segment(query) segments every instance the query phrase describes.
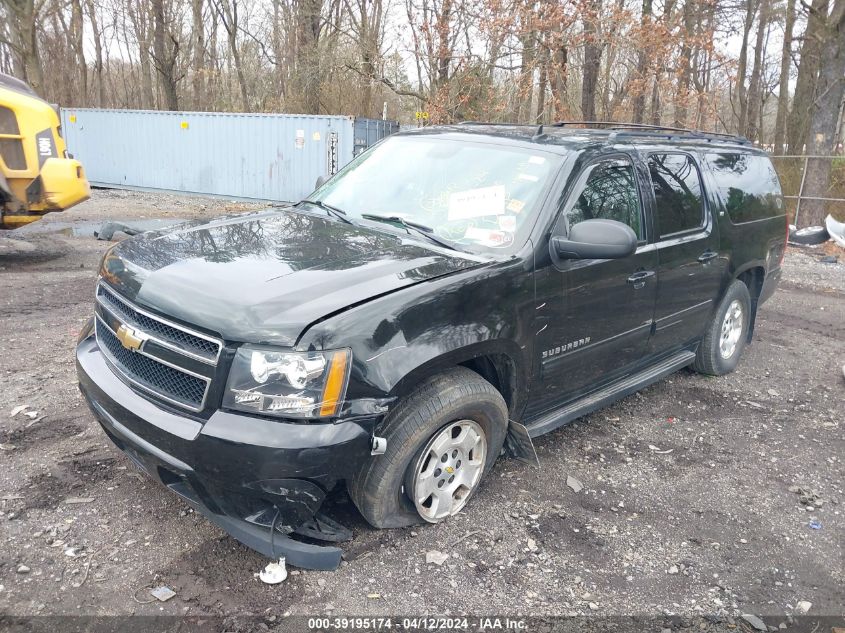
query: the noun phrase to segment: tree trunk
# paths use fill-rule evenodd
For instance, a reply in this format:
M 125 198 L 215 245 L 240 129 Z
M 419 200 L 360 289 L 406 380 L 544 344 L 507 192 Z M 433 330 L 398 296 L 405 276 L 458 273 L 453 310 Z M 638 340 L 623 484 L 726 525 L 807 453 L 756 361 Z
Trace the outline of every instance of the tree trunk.
M 803 153 L 811 120 L 813 116 L 815 94 L 817 94 L 817 84 L 822 47 L 820 41 L 823 37 L 823 32 L 829 0 L 813 0 L 810 9 L 801 47 L 795 93 L 791 110 L 787 120 L 787 141 L 790 155 Z
M 760 3 L 759 17 L 755 43 L 754 58 L 747 96 L 747 121 L 745 129 L 740 129 L 740 133 L 744 135 L 753 142 L 758 141 L 759 129 L 759 120 L 762 107 L 761 103 L 762 95 L 762 78 L 761 78 L 763 58 L 765 33 L 768 26 L 769 14 L 768 3 L 764 1 Z
M 192 45 L 192 60 L 193 72 L 192 81 L 193 103 L 195 109 L 200 110 L 203 108 L 205 99 L 205 84 L 204 80 L 205 64 L 205 32 L 203 16 L 203 12 L 204 0 L 191 0 L 192 24 L 193 28 Z
M 831 15 L 822 29 L 822 48 L 825 52 L 820 64 L 817 95 L 808 140 L 808 150 L 810 155 L 832 155 L 837 142 L 836 134 L 841 105 L 845 91 L 845 0 L 837 0 Z M 810 197 L 828 197 L 829 193 L 832 159 L 809 159 L 802 195 Z M 822 225 L 827 212 L 827 203 L 819 200 L 803 200 L 798 221 L 801 226 Z
M 321 83 L 319 46 L 322 4 L 321 0 L 300 0 L 300 10 L 299 21 L 300 25 L 299 40 L 297 51 L 297 71 L 301 86 L 305 114 L 320 114 L 320 89 Z
M 551 87 L 553 102 L 554 120 L 564 120 L 569 117 L 568 104 L 568 51 L 563 39 L 563 33 L 556 32 L 551 35 L 554 47 L 551 57 Z
M 44 80 L 39 49 L 38 35 L 39 17 L 34 0 L 8 0 L 4 2 L 12 18 L 9 22 L 11 40 L 15 50 L 15 69 L 18 76 L 27 81 L 34 91 L 41 92 L 44 87 Z
M 757 8 L 755 0 L 746 0 L 746 9 L 745 18 L 743 26 L 743 33 L 737 71 L 737 87 L 736 91 L 740 109 L 738 117 L 737 129 L 743 131 L 746 129 L 748 116 L 748 103 L 745 83 L 746 79 L 748 54 L 748 42 L 750 33 L 754 20 Z
M 787 0 L 784 29 L 784 37 L 782 46 L 780 68 L 778 103 L 774 135 L 774 153 L 781 156 L 784 152 L 784 145 L 786 133 L 786 122 L 789 105 L 789 83 L 791 63 L 791 50 L 795 17 L 795 8 L 796 0 Z
M 84 20 L 81 0 L 71 0 L 71 18 L 70 22 L 69 35 L 71 47 L 74 53 L 74 58 L 76 62 L 79 80 L 78 105 L 83 106 L 87 105 L 88 86 L 87 65 L 84 50 Z
M 697 8 L 694 0 L 686 0 L 683 9 L 683 17 L 684 31 L 682 35 L 680 62 L 681 68 L 677 86 L 674 111 L 674 126 L 683 127 L 687 126 L 689 91 L 692 72 L 691 59 L 693 52 L 690 42 L 694 40 L 695 35 L 696 15 Z
M 537 33 L 528 23 L 531 19 L 530 12 L 526 12 L 525 21 L 521 38 L 522 50 L 521 66 L 519 78 L 519 91 L 518 95 L 519 107 L 517 115 L 519 122 L 531 122 L 532 116 L 531 110 L 534 84 L 533 79 L 534 75 L 537 39 Z
M 95 48 L 95 53 L 94 74 L 96 79 L 97 89 L 97 107 L 106 107 L 105 86 L 103 76 L 104 65 L 103 54 L 103 34 L 99 22 L 95 4 L 92 0 L 86 0 L 86 7 L 88 12 L 91 25 Z
M 655 72 L 650 103 L 651 125 L 661 126 L 661 112 L 660 89 L 660 81 L 662 73 L 658 70 Z
M 646 97 L 648 68 L 649 50 L 645 43 L 647 38 L 651 36 L 650 32 L 653 0 L 642 0 L 641 33 L 640 39 L 638 43 L 639 48 L 636 75 L 638 88 L 634 97 L 632 119 L 634 123 L 643 123 L 645 117 Z
M 539 72 L 537 98 L 537 112 L 536 116 L 532 122 L 544 123 L 546 120 L 545 114 L 546 106 L 546 93 L 548 85 L 548 50 L 543 43 L 539 43 L 539 51 L 538 58 Z
M 582 84 L 581 107 L 583 120 L 593 122 L 596 118 L 596 97 L 598 78 L 600 70 L 602 49 L 599 39 L 599 28 L 598 21 L 602 6 L 602 0 L 590 0 L 583 19 L 584 37 L 584 67 L 582 75 Z
M 178 41 L 171 37 L 166 20 L 164 0 L 152 0 L 154 28 L 153 33 L 153 60 L 160 79 L 161 88 L 165 98 L 166 109 L 171 111 L 179 109 L 176 80 L 174 72 L 176 59 L 178 55 Z M 174 45 L 172 51 L 167 41 L 169 37 Z

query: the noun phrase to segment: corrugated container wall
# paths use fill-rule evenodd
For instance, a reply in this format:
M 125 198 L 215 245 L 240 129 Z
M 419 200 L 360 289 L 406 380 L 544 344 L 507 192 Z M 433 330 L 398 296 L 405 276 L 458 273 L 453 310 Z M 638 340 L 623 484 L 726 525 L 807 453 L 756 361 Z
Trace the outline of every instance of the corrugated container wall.
M 397 122 L 354 118 L 345 116 L 217 113 L 90 109 L 62 109 L 62 130 L 70 153 L 81 161 L 92 184 L 104 186 L 144 188 L 282 201 L 297 201 L 310 194 L 318 177 L 335 173 L 356 155 L 382 138 L 398 130 Z

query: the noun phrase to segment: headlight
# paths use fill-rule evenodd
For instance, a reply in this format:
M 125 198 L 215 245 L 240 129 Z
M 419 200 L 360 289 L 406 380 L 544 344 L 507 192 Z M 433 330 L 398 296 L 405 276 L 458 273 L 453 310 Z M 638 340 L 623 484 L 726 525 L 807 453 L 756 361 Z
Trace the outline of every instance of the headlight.
M 337 414 L 345 396 L 351 362 L 351 353 L 348 349 L 320 352 L 284 352 L 245 345 L 238 349 L 230 371 L 223 406 L 228 408 L 281 417 L 302 418 L 330 417 Z

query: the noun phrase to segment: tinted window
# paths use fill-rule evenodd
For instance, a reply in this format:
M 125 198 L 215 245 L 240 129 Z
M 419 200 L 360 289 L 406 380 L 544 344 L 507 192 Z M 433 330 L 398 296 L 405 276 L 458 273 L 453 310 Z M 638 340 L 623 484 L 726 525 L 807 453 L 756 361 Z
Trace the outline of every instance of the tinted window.
M 783 214 L 780 184 L 776 173 L 769 159 L 764 156 L 736 153 L 715 153 L 706 155 L 706 159 L 714 175 L 717 188 L 731 220 L 736 224 L 775 216 Z
M 699 173 L 691 158 L 682 154 L 656 154 L 650 156 L 648 160 L 656 204 L 656 217 L 659 235 L 663 236 L 695 229 L 704 225 L 704 212 L 702 190 Z
M 566 214 L 570 227 L 586 219 L 611 219 L 624 223 L 633 228 L 639 238 L 643 238 L 640 206 L 633 166 L 624 160 L 602 161 L 589 168 L 586 178 L 581 177 L 580 193 L 576 192 L 577 198 Z

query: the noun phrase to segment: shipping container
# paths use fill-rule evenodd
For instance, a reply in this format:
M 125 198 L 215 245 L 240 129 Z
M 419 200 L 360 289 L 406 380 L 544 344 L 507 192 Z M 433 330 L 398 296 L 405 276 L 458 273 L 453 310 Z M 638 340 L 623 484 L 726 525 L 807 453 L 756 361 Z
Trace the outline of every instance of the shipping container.
M 297 201 L 311 193 L 318 177 L 335 173 L 361 151 L 398 130 L 398 122 L 328 115 L 255 114 L 93 109 L 62 109 L 62 130 L 70 153 L 82 162 L 91 184 L 104 187 L 153 189 L 266 200 Z

